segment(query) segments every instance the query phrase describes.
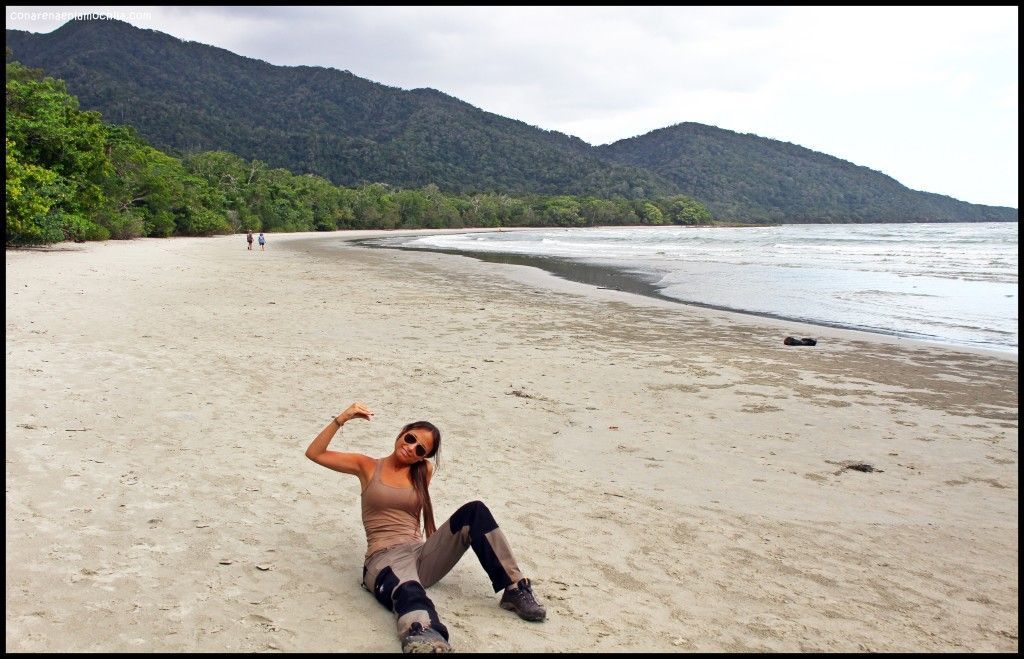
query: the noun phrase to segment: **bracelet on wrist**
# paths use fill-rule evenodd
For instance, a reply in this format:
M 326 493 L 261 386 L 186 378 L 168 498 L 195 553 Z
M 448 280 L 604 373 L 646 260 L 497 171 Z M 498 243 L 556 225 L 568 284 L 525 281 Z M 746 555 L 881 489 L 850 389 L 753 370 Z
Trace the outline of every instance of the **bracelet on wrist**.
M 333 419 L 333 421 L 339 428 L 343 426 L 343 423 L 338 420 L 338 416 Z

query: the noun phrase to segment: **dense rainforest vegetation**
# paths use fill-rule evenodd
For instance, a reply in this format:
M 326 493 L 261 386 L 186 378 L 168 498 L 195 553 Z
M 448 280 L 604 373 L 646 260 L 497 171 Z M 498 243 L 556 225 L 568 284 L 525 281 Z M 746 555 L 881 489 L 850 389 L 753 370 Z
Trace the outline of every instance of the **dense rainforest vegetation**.
M 246 229 L 281 230 L 463 226 L 576 226 L 706 222 L 712 221 L 758 223 L 803 222 L 1018 221 L 1018 209 L 969 204 L 945 196 L 911 190 L 884 174 L 796 145 L 688 122 L 597 148 L 574 137 L 489 113 L 433 89 L 393 89 L 340 70 L 317 67 L 282 67 L 113 20 L 73 20 L 47 35 L 7 29 L 7 42 L 17 60 L 64 81 L 48 79 L 37 70 L 9 64 L 7 78 L 8 242 L 50 241 L 59 234 L 77 239 L 142 235 L 198 235 Z
M 62 82 L 12 60 L 6 67 L 6 245 L 42 244 L 66 240 L 97 240 L 146 236 L 205 235 L 243 231 L 310 231 L 315 230 L 530 226 L 583 226 L 633 224 L 698 224 L 711 222 L 711 215 L 703 205 L 683 195 L 644 199 L 604 199 L 591 196 L 543 195 L 512 196 L 500 193 L 455 194 L 442 192 L 435 184 L 405 190 L 381 182 L 345 188 L 313 174 L 298 175 L 223 151 L 193 153 L 177 158 L 152 147 L 129 126 L 105 124 L 97 111 L 83 111 Z
M 18 61 L 64 80 L 85 109 L 99 110 L 107 121 L 134 126 L 151 144 L 174 155 L 219 149 L 298 173 L 313 173 L 346 187 L 381 181 L 399 187 L 417 188 L 431 183 L 449 192 L 502 192 L 510 194 L 591 194 L 607 197 L 646 198 L 678 192 L 673 185 L 646 170 L 604 161 L 580 139 L 479 110 L 465 102 L 432 89 L 403 90 L 369 81 L 346 71 L 316 67 L 283 67 L 236 55 L 222 49 L 178 39 L 156 31 L 139 29 L 120 21 L 71 21 L 48 35 L 7 30 L 7 43 Z

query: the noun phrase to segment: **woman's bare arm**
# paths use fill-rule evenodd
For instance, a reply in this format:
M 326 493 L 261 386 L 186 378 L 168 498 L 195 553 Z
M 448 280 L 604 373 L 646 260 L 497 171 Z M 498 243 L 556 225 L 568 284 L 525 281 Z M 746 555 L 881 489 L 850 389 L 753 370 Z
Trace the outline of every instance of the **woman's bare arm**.
M 358 476 L 364 487 L 372 475 L 375 461 L 368 456 L 356 453 L 333 451 L 326 449 L 338 430 L 348 421 L 354 418 L 372 419 L 373 413 L 361 403 L 354 403 L 331 421 L 313 440 L 305 452 L 306 457 L 318 464 L 337 471 Z

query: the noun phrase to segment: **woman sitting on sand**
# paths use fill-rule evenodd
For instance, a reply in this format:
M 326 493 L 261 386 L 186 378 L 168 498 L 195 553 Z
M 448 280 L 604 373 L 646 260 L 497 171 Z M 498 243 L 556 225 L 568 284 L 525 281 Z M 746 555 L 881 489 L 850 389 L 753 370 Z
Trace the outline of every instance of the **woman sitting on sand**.
M 492 583 L 495 593 L 504 589 L 499 605 L 530 621 L 543 621 L 547 613 L 534 597 L 530 582 L 520 571 L 505 537 L 486 506 L 477 500 L 463 505 L 439 529 L 435 525 L 428 487 L 435 467 L 428 459 L 434 457 L 440 449 L 440 431 L 430 422 L 419 421 L 405 425 L 395 439 L 393 452 L 386 457 L 375 459 L 365 455 L 326 450 L 338 429 L 353 418 L 371 420 L 374 414 L 359 402 L 350 405 L 320 432 L 306 450 L 306 457 L 330 469 L 358 476 L 361 483 L 362 518 L 367 538 L 362 584 L 383 605 L 396 614 L 398 633 L 404 652 L 448 652 L 448 629 L 441 623 L 425 589 L 437 582 L 452 569 L 468 548 L 472 547 Z M 420 513 L 427 540 L 420 534 Z

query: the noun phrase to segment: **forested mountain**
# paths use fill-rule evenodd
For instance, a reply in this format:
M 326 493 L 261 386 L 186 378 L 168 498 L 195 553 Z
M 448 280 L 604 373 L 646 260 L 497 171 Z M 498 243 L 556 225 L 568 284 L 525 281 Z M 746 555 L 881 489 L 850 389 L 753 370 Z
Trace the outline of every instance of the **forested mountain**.
M 1017 221 L 1017 210 L 968 204 L 945 196 L 913 191 L 881 173 L 790 144 L 698 124 L 682 124 L 598 148 L 576 138 L 489 113 L 433 89 L 404 90 L 375 83 L 348 72 L 319 67 L 281 67 L 113 20 L 71 21 L 48 35 L 8 30 L 5 37 L 15 59 L 65 81 L 84 109 L 99 110 L 107 122 L 130 124 L 152 145 L 178 155 L 219 149 L 298 173 L 314 173 L 342 186 L 378 182 L 412 189 L 430 184 L 451 193 L 567 194 L 638 200 L 684 194 L 704 203 L 717 219 L 758 222 L 849 221 Z
M 648 168 L 675 183 L 681 192 L 705 203 L 715 217 L 740 217 L 749 221 L 782 222 L 998 221 L 1017 221 L 1017 209 L 964 203 L 947 196 L 911 190 L 894 179 L 879 172 L 798 145 L 695 123 L 682 123 L 597 148 L 605 157 L 622 163 Z
M 83 110 L 63 81 L 9 59 L 5 67 L 5 143 L 6 149 L 5 246 L 36 245 L 71 240 L 77 241 L 216 234 L 252 230 L 275 231 L 331 231 L 339 229 L 396 229 L 528 226 L 690 225 L 711 223 L 711 213 L 700 203 L 684 195 L 638 199 L 533 194 L 516 197 L 501 193 L 460 194 L 442 191 L 434 184 L 404 189 L 378 182 L 345 188 L 313 174 L 297 174 L 222 151 L 196 152 L 177 159 L 147 144 L 131 126 L 109 124 L 97 111 Z
M 299 173 L 315 173 L 344 186 L 377 181 L 408 188 L 433 183 L 447 191 L 500 191 L 512 193 L 567 194 L 598 193 L 638 198 L 674 192 L 675 188 L 645 170 L 603 162 L 583 140 L 489 113 L 430 88 L 405 91 L 360 78 L 346 71 L 317 67 L 282 67 L 113 20 L 71 21 L 48 35 L 7 30 L 7 44 L 16 60 L 63 80 L 85 109 L 99 110 L 107 121 L 131 124 L 154 146 L 178 153 L 223 150 Z

